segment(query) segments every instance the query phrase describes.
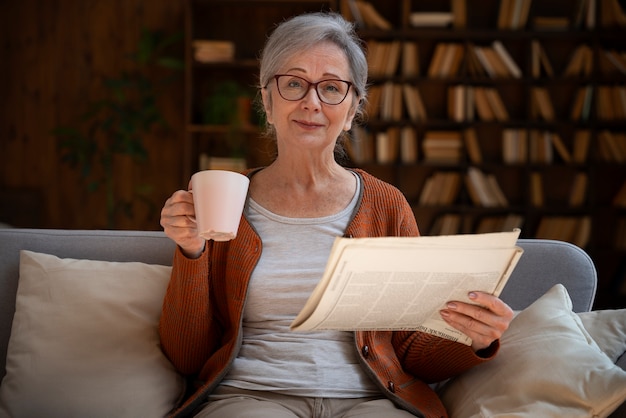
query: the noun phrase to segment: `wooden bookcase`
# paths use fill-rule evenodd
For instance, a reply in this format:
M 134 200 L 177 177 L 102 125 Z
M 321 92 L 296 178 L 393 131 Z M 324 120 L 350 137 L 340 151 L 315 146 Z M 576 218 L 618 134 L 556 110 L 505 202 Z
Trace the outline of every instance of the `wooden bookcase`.
M 257 69 L 256 57 L 269 30 L 285 17 L 308 10 L 337 10 L 357 22 L 372 61 L 377 47 L 383 53 L 382 66 L 371 62 L 369 116 L 363 129 L 354 130 L 350 147 L 351 165 L 358 166 L 399 187 L 411 203 L 423 234 L 480 232 L 520 226 L 524 238 L 553 238 L 573 242 L 586 249 L 596 263 L 599 275 L 598 307 L 626 307 L 626 197 L 616 204 L 616 199 L 626 180 L 626 71 L 611 63 L 607 51 L 626 55 L 624 23 L 615 19 L 614 6 L 626 10 L 623 0 L 555 0 L 550 2 L 528 1 L 527 16 L 514 4 L 523 0 L 425 0 L 368 1 L 386 26 L 372 24 L 355 1 L 263 1 L 187 0 L 187 59 L 185 156 L 186 178 L 197 168 L 200 153 L 227 154 L 229 127 L 202 122 L 202 102 L 216 84 L 233 79 L 253 87 Z M 234 60 L 224 63 L 200 64 L 193 59 L 193 40 L 222 39 L 233 41 L 236 50 Z M 492 76 L 477 69 L 482 67 L 476 50 L 494 47 L 494 43 L 505 49 L 520 71 L 518 75 Z M 268 147 L 260 138 L 253 122 L 245 127 L 248 166 L 269 162 Z M 479 200 L 477 189 L 468 183 L 469 173 L 491 179 L 501 189 L 500 200 Z M 411 22 L 418 12 L 451 13 L 451 23 L 444 26 L 416 27 Z M 486 94 L 499 98 L 503 107 L 491 117 L 477 103 Z M 448 64 L 434 69 L 438 47 L 444 44 L 457 45 L 457 56 L 449 52 Z M 508 2 L 523 16 L 514 27 L 501 16 L 500 9 Z M 416 46 L 412 71 L 403 68 L 407 43 Z M 419 101 L 408 103 L 404 90 L 419 94 L 425 115 L 419 111 Z M 591 98 L 575 111 L 578 93 L 590 90 Z M 580 48 L 584 64 L 568 70 L 573 56 Z M 539 51 L 544 51 L 547 64 L 541 62 Z

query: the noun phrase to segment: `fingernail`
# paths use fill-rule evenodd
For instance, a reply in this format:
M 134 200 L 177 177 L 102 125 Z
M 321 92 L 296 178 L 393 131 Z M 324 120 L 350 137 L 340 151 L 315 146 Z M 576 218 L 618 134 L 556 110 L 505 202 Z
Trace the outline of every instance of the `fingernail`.
M 447 304 L 447 306 L 449 309 L 453 309 L 453 310 L 457 308 L 457 304 L 453 302 L 451 302 Z
M 450 316 L 450 313 L 447 311 L 443 310 L 441 311 L 440 312 L 441 316 L 446 318 Z
M 470 292 L 468 295 L 469 298 L 471 299 L 475 299 L 477 298 L 477 294 L 474 292 Z

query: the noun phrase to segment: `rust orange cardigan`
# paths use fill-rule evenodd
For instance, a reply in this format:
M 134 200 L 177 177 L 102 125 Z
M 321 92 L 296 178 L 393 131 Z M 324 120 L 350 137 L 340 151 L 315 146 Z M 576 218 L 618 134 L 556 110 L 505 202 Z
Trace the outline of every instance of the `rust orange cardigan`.
M 201 258 L 189 260 L 177 249 L 174 255 L 172 275 L 165 297 L 159 328 L 163 350 L 179 372 L 193 381 L 189 392 L 172 415 L 176 417 L 189 416 L 221 381 L 239 350 L 242 338 L 242 316 L 249 279 L 262 250 L 262 242 L 248 221 L 243 216 L 236 239 L 227 243 L 209 241 Z M 447 417 L 445 408 L 428 384 L 446 379 L 485 361 L 494 355 L 499 345 L 493 344 L 484 357 L 477 356 L 470 347 L 421 332 L 390 332 L 369 331 L 355 333 L 354 345 L 367 374 L 377 383 L 384 394 L 399 406 L 418 416 L 431 417 Z M 419 232 L 412 210 L 402 193 L 392 186 L 358 169 L 354 171 L 362 178 L 359 202 L 345 233 L 347 237 L 403 236 L 418 236 Z

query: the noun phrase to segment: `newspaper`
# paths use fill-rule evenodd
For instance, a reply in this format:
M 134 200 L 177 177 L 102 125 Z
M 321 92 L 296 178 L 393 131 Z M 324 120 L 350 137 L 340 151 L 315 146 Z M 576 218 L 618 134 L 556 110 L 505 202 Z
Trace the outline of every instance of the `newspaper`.
M 324 274 L 303 308 L 291 325 L 293 331 L 324 330 L 419 330 L 471 346 L 471 339 L 445 322 L 438 313 L 449 301 L 454 300 L 472 303 L 468 297 L 469 291 L 482 291 L 499 296 L 523 252 L 516 244 L 520 231 L 439 236 L 358 238 L 336 238 Z

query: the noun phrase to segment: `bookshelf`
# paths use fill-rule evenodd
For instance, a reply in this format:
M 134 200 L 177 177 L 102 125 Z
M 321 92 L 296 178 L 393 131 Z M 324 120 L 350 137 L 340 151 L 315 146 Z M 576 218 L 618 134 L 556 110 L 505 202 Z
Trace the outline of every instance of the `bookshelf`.
M 620 0 L 483 0 L 477 8 L 468 0 L 347 0 L 325 1 L 186 0 L 187 57 L 184 159 L 185 178 L 200 167 L 200 156 L 228 157 L 232 125 L 208 122 L 202 116 L 203 102 L 218 84 L 234 80 L 243 86 L 254 87 L 257 68 L 256 57 L 270 28 L 286 17 L 306 11 L 337 10 L 357 23 L 361 37 L 366 41 L 370 63 L 370 90 L 367 125 L 353 129 L 353 140 L 348 145 L 349 165 L 361 167 L 401 189 L 411 204 L 423 234 L 483 232 L 521 227 L 524 238 L 546 237 L 574 242 L 587 250 L 595 262 L 599 272 L 598 307 L 626 307 L 626 196 L 626 138 L 626 49 L 624 45 L 626 1 Z M 246 166 L 263 165 L 270 161 L 270 146 L 260 138 L 257 123 L 253 118 L 242 127 Z M 220 62 L 200 62 L 194 59 L 194 40 L 230 41 L 234 47 L 233 58 Z
M 398 186 L 410 200 L 423 234 L 482 232 L 520 227 L 526 238 L 552 238 L 572 242 L 586 249 L 597 264 L 599 275 L 598 305 L 626 307 L 626 214 L 622 189 L 626 179 L 626 47 L 621 40 L 626 34 L 626 2 L 614 0 L 539 1 L 535 0 L 487 0 L 472 8 L 467 0 L 396 1 L 341 1 L 342 12 L 359 24 L 360 33 L 369 45 L 372 71 L 368 126 L 359 130 L 350 148 L 353 163 Z

